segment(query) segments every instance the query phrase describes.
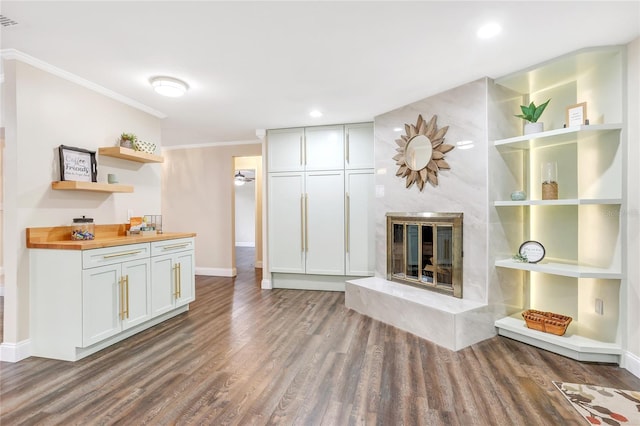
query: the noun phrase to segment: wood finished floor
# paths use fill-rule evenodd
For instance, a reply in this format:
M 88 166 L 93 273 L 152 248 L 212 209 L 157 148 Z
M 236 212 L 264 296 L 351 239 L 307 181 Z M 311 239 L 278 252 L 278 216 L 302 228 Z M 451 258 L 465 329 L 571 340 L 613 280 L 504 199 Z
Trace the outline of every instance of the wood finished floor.
M 260 269 L 253 271 L 251 249 L 239 249 L 238 261 L 239 275 L 236 279 L 198 276 L 196 282 L 197 298 L 190 311 L 76 363 L 31 357 L 18 363 L 0 363 L 0 425 L 198 424 L 202 425 L 249 424 L 355 425 L 582 425 L 582 420 L 554 387 L 552 381 L 587 383 L 626 389 L 640 389 L 640 379 L 613 365 L 581 363 L 498 336 L 455 353 L 344 308 L 343 293 L 287 290 L 260 290 Z

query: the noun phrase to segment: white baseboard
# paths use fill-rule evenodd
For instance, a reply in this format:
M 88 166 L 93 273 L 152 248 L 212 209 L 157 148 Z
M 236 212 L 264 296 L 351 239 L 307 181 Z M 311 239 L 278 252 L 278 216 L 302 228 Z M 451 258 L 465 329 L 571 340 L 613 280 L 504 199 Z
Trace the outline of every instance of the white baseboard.
M 256 261 L 255 264 L 255 268 L 263 268 L 263 262 L 261 261 Z
M 255 242 L 236 242 L 235 245 L 237 247 L 255 247 Z
M 627 351 L 624 355 L 624 368 L 636 376 L 640 378 L 640 357 L 632 353 Z
M 273 289 L 272 285 L 270 280 L 266 279 L 263 279 L 261 282 L 261 288 L 264 289 Z
M 9 362 L 15 363 L 31 356 L 31 343 L 29 339 L 16 343 L 12 343 L 4 342 L 0 344 L 0 361 Z
M 232 277 L 237 276 L 237 272 L 236 268 L 215 268 L 199 267 L 195 267 L 195 275 L 211 276 Z

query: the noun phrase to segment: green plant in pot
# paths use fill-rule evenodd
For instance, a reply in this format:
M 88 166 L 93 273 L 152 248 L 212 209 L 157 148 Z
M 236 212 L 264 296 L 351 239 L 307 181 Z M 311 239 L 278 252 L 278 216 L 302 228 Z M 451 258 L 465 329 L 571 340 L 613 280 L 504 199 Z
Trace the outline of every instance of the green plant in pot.
M 120 146 L 123 147 L 133 149 L 134 145 L 137 140 L 137 136 L 135 134 L 131 133 L 122 133 L 120 136 Z
M 550 99 L 545 102 L 537 106 L 532 102 L 528 105 L 521 105 L 520 107 L 522 112 L 523 113 L 515 116 L 523 119 L 527 122 L 524 127 L 524 134 L 538 133 L 544 131 L 544 125 L 542 122 L 538 122 L 538 120 L 542 114 L 549 103 L 551 99 Z

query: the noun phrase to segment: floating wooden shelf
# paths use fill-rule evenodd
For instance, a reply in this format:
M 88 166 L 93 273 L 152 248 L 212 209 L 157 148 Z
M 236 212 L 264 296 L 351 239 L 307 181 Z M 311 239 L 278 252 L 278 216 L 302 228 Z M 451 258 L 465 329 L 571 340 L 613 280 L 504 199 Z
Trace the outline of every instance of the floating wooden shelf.
M 57 181 L 52 183 L 52 189 L 57 190 L 75 190 L 99 192 L 112 193 L 129 193 L 134 192 L 133 186 L 127 185 L 90 182 L 72 181 Z
M 163 157 L 156 155 L 142 152 L 131 149 L 118 146 L 112 147 L 99 147 L 99 153 L 100 155 L 118 158 L 143 163 L 161 163 L 164 161 Z

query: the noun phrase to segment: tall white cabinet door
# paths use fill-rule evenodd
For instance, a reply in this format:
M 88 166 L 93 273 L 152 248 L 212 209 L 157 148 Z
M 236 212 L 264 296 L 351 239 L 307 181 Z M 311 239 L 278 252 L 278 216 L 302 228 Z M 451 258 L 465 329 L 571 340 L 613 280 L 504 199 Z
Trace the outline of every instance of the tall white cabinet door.
M 176 300 L 176 306 L 181 306 L 189 303 L 195 299 L 195 286 L 194 263 L 194 251 L 187 251 L 189 252 L 175 253 L 175 262 L 178 266 L 178 271 L 177 276 L 179 280 L 178 287 L 179 291 Z
M 122 264 L 122 275 L 125 279 L 125 302 L 124 310 L 126 313 L 122 321 L 123 330 L 146 321 L 152 317 L 151 308 L 151 278 L 150 263 L 149 259 L 144 259 L 135 261 L 126 262 Z
M 268 169 L 269 172 L 304 171 L 304 160 L 303 156 L 304 150 L 304 129 L 300 128 L 286 129 L 269 130 L 267 137 L 267 147 Z
M 305 240 L 307 258 L 306 263 L 306 274 L 345 275 L 344 261 L 344 171 L 327 171 L 325 172 L 307 172 L 306 177 L 306 224 L 305 228 L 307 233 Z
M 174 305 L 175 282 L 172 257 L 171 253 L 166 255 L 151 257 L 151 276 L 153 287 L 151 298 L 151 303 L 152 315 L 156 316 L 169 311 L 173 309 Z
M 305 273 L 305 266 L 303 225 L 303 217 L 304 173 L 270 173 L 268 182 L 269 236 L 269 256 L 271 272 Z
M 305 146 L 303 156 L 305 160 L 306 171 L 327 170 L 340 170 L 344 168 L 344 126 L 322 126 L 307 128 L 305 130 Z
M 346 146 L 345 169 L 369 169 L 374 168 L 374 132 L 373 123 L 361 123 L 345 125 L 345 142 Z
M 346 219 L 346 275 L 357 276 L 373 276 L 375 271 L 375 217 L 374 213 L 375 191 L 375 178 L 373 170 L 346 171 L 346 209 L 345 213 Z
M 110 265 L 83 270 L 82 299 L 83 347 L 86 347 L 119 333 L 121 329 L 120 311 L 121 307 L 121 289 L 120 284 L 121 268 L 120 264 Z

